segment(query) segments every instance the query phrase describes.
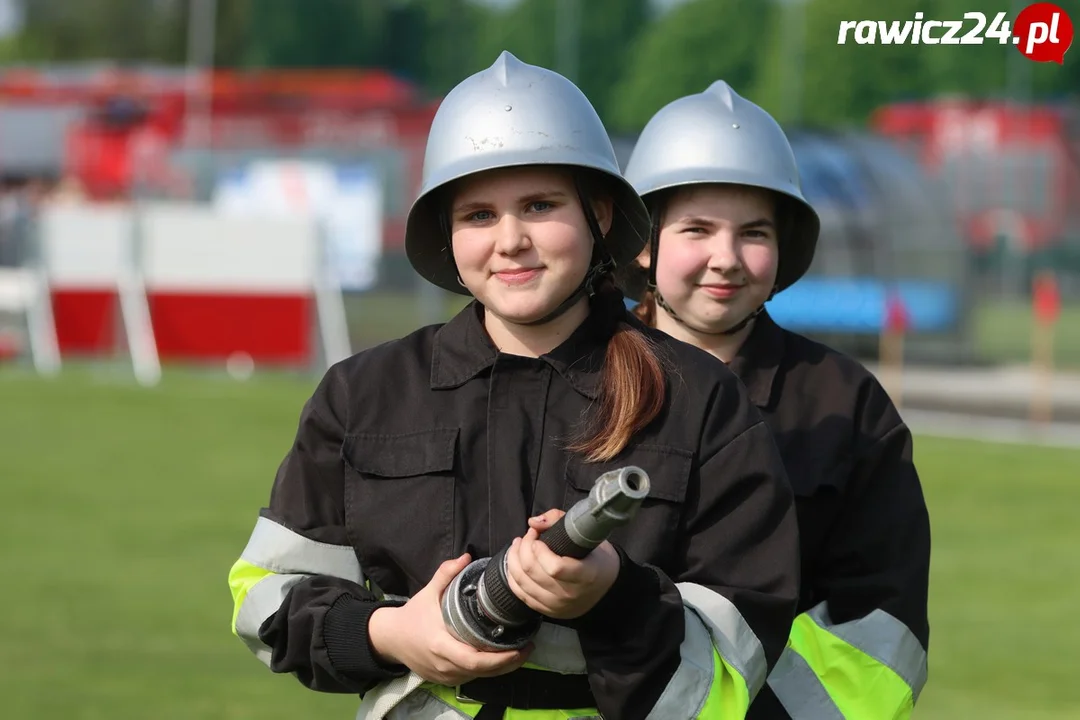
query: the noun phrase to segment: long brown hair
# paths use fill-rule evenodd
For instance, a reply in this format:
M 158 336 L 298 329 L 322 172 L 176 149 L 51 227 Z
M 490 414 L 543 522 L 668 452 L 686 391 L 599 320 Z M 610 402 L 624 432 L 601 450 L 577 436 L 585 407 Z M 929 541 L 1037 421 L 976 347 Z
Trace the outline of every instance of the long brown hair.
M 639 330 L 623 320 L 618 320 L 606 350 L 598 407 L 591 418 L 590 431 L 569 449 L 584 454 L 589 462 L 608 461 L 619 455 L 637 433 L 649 425 L 661 413 L 665 400 L 665 369 L 652 340 Z M 622 294 L 615 290 L 610 276 L 602 281 L 598 295 L 613 295 L 623 313 Z

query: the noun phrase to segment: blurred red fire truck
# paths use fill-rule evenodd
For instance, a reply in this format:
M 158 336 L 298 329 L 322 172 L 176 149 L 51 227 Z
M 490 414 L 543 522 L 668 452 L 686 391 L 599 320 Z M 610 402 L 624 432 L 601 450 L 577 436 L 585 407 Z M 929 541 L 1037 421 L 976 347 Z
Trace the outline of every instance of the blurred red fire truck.
M 419 182 L 424 141 L 438 102 L 425 97 L 416 85 L 378 70 L 260 71 L 222 71 L 194 74 L 175 68 L 99 69 L 50 67 L 0 71 L 0 174 L 10 177 L 53 177 L 75 182 L 89 199 L 103 201 L 127 199 L 137 190 L 153 195 L 191 198 L 208 195 L 221 165 L 206 167 L 211 152 L 231 157 L 322 153 L 324 157 L 376 154 L 391 168 L 384 175 L 388 205 L 384 220 L 384 247 L 394 249 L 401 244 L 405 203 Z M 186 157 L 204 160 L 201 174 L 179 160 Z
M 72 190 L 95 205 L 123 204 L 134 197 L 191 201 L 208 208 L 223 179 L 259 160 L 297 159 L 341 168 L 370 167 L 378 179 L 382 252 L 400 256 L 408 205 L 420 183 L 424 143 L 438 103 L 412 83 L 378 70 L 298 70 L 218 71 L 194 74 L 182 68 L 152 67 L 124 68 L 80 65 L 12 68 L 0 72 L 0 190 L 28 187 L 32 192 L 17 193 L 23 200 L 40 198 L 42 186 Z M 147 293 L 159 353 L 164 357 L 198 358 L 225 357 L 240 350 L 260 361 L 307 362 L 312 355 L 314 295 L 291 278 L 284 288 L 254 291 L 250 286 L 254 262 L 203 271 L 233 276 L 237 287 L 221 287 L 222 279 L 151 278 Z M 113 280 L 98 288 L 80 280 L 50 286 L 58 345 L 63 353 L 100 354 L 115 346 L 121 328 L 116 319 L 117 295 Z M 0 265 L 20 264 L 24 251 L 11 249 L 27 242 L 20 236 L 16 242 L 0 242 Z M 276 276 L 300 270 L 266 267 L 259 282 L 267 286 Z M 198 285 L 177 294 L 175 284 Z M 28 226 L 16 223 L 4 233 Z M 109 256 L 104 243 L 98 255 Z
M 1077 245 L 1080 238 L 1080 117 L 1072 107 L 1049 105 L 1025 106 L 995 101 L 940 100 L 927 102 L 898 103 L 881 107 L 871 118 L 872 129 L 898 141 L 913 151 L 930 173 L 945 181 L 959 229 L 977 259 L 990 263 L 1006 254 L 1065 265 L 1080 263 Z

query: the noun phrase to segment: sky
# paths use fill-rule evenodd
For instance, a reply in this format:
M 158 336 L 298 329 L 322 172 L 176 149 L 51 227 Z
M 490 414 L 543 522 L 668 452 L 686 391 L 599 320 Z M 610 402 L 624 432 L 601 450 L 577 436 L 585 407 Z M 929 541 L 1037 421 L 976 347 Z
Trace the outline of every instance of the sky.
M 19 6 L 16 0 L 0 0 L 0 37 L 4 37 L 17 31 L 20 19 L 19 14 Z

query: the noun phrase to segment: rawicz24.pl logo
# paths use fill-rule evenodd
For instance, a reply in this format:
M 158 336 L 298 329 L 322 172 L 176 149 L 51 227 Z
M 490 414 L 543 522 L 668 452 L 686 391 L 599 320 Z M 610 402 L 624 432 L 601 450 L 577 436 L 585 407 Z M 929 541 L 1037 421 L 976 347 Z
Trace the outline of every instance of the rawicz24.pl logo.
M 1040 2 L 1025 7 L 1011 25 L 1006 12 L 999 12 L 990 22 L 984 13 L 976 11 L 964 13 L 963 19 L 951 20 L 927 20 L 922 12 L 917 12 L 914 19 L 901 21 L 846 20 L 839 23 L 838 44 L 847 44 L 849 36 L 858 44 L 980 45 L 989 39 L 1003 45 L 1011 43 L 1026 57 L 1034 61 L 1063 63 L 1063 58 L 1073 41 L 1073 27 L 1069 15 L 1054 3 Z

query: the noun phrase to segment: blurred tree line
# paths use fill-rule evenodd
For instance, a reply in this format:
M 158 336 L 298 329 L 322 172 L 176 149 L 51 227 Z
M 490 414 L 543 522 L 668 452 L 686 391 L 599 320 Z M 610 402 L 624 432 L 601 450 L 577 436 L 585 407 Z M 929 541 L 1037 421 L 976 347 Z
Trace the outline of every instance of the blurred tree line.
M 666 101 L 703 89 L 720 77 L 786 122 L 836 126 L 862 123 L 874 107 L 886 102 L 957 93 L 985 97 L 1059 98 L 1080 87 L 1080 51 L 1067 52 L 1064 65 L 1027 62 L 1014 48 L 989 41 L 982 45 L 858 45 L 851 36 L 845 45 L 836 44 L 841 20 L 911 20 L 919 10 L 926 19 L 959 20 L 977 4 L 990 22 L 998 12 L 1008 11 L 1011 19 L 1024 4 L 1008 0 L 889 0 L 706 0 L 658 3 L 643 0 L 234 0 L 217 0 L 213 60 L 217 67 L 381 67 L 418 82 L 434 95 L 443 94 L 467 75 L 489 65 L 503 48 L 525 61 L 557 69 L 573 78 L 593 101 L 612 131 L 635 132 Z M 183 63 L 187 60 L 189 0 L 22 0 L 23 22 L 19 32 L 0 41 L 0 62 L 64 62 L 94 60 Z

